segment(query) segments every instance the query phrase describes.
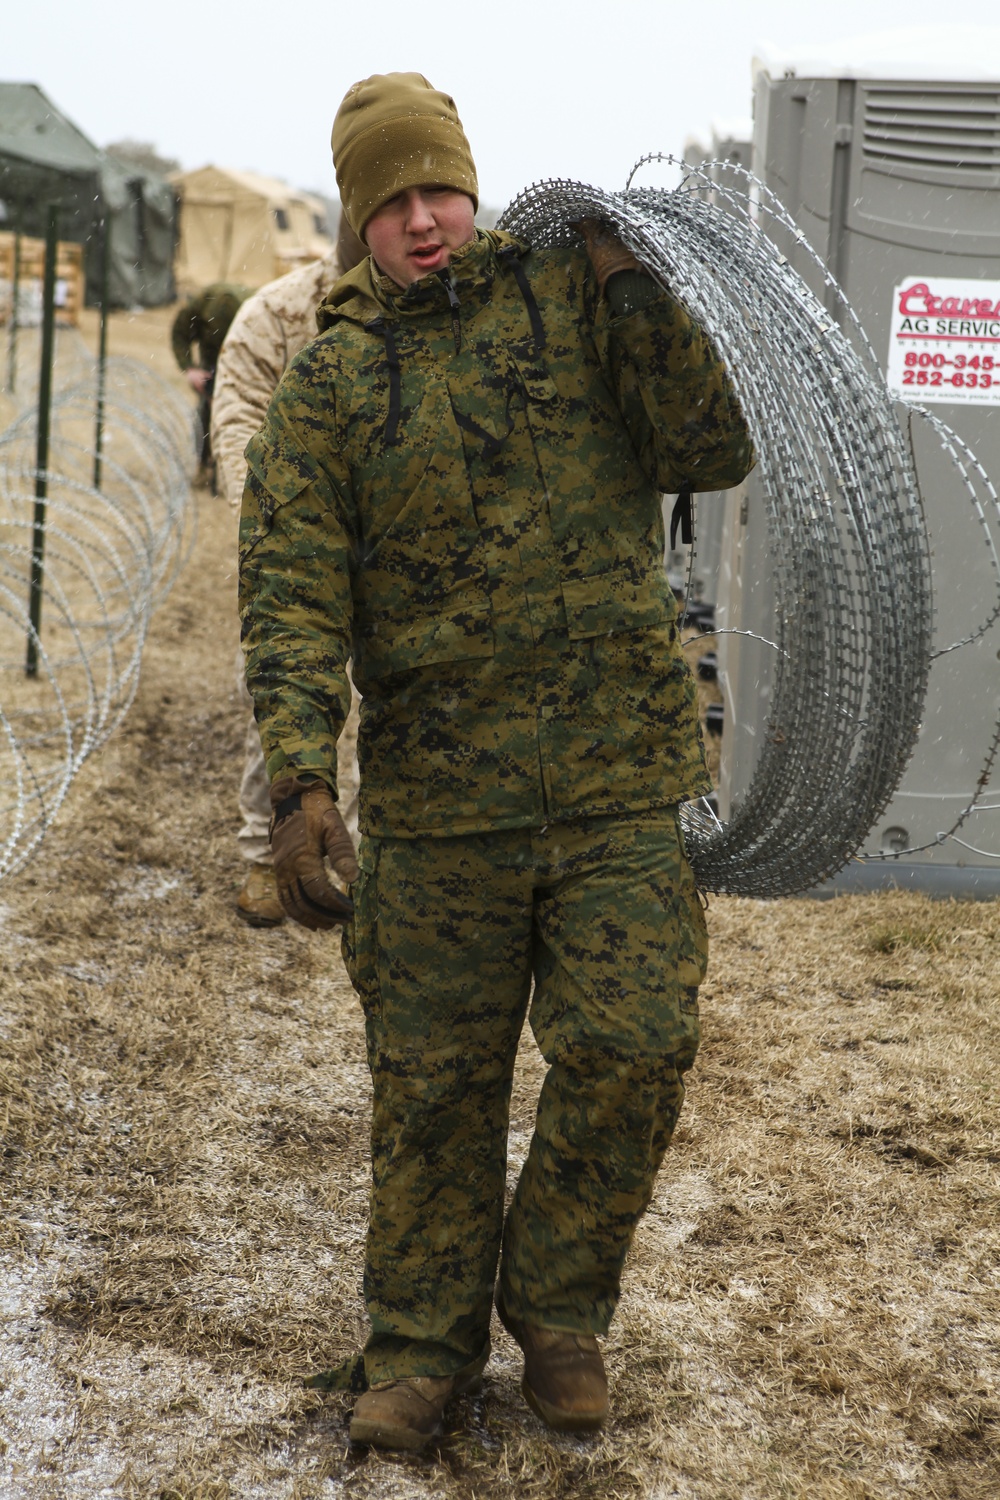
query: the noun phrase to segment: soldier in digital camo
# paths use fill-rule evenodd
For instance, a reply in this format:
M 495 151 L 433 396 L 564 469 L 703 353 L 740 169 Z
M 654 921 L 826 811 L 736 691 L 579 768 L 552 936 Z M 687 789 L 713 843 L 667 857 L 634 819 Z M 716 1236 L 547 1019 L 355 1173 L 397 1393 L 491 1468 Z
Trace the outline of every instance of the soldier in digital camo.
M 523 1395 L 555 1430 L 592 1431 L 607 1417 L 607 1383 L 598 1344 L 615 1310 L 624 1259 L 674 1127 L 698 1041 L 697 991 L 706 965 L 706 925 L 679 834 L 678 803 L 708 790 L 691 679 L 678 644 L 675 604 L 664 576 L 661 492 L 734 486 L 752 467 L 752 444 L 724 368 L 705 334 L 602 225 L 582 224 L 580 247 L 536 252 L 504 233 L 475 231 L 478 180 L 454 103 L 417 74 L 385 74 L 353 86 L 336 115 L 332 145 L 343 204 L 372 255 L 335 285 L 319 314 L 323 333 L 292 362 L 249 449 L 241 531 L 242 639 L 275 807 L 271 847 L 287 913 L 311 928 L 344 922 L 344 956 L 364 1009 L 373 1088 L 372 1183 L 364 1287 L 371 1328 L 350 1437 L 389 1448 L 420 1448 L 437 1435 L 447 1401 L 478 1383 L 489 1354 L 491 1304 L 524 1353 Z M 548 1065 L 528 1154 L 504 1216 L 509 1097 L 515 1052 L 525 1012 Z M 351 701 L 345 665 L 352 654 L 360 693 L 361 841 L 356 863 L 336 805 L 336 740 Z
M 198 396 L 196 445 L 199 461 L 198 484 L 207 484 L 217 494 L 216 473 L 210 438 L 212 404 L 216 369 L 223 342 L 241 304 L 249 295 L 248 288 L 219 281 L 192 295 L 177 312 L 171 327 L 171 345 L 177 364 Z M 195 360 L 194 345 L 199 349 Z

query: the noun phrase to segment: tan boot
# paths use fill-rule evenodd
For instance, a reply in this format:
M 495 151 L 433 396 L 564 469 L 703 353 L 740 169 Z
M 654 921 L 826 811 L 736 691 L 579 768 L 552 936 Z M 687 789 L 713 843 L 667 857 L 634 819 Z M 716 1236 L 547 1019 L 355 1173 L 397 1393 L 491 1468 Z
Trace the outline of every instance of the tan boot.
M 457 1395 L 477 1391 L 482 1383 L 482 1373 L 488 1358 L 488 1352 L 450 1378 L 412 1377 L 377 1383 L 357 1399 L 350 1425 L 350 1440 L 354 1443 L 370 1445 L 384 1449 L 417 1451 L 440 1434 L 443 1415 L 447 1402 Z
M 602 1426 L 608 1415 L 608 1385 L 603 1361 L 595 1337 L 551 1330 L 515 1319 L 505 1309 L 498 1286 L 495 1298 L 497 1312 L 504 1327 L 521 1347 L 525 1357 L 522 1392 L 529 1406 L 550 1427 L 557 1431 L 578 1432 L 594 1431 Z
M 278 898 L 276 881 L 273 869 L 269 864 L 253 864 L 249 872 L 237 899 L 236 908 L 238 917 L 250 926 L 259 927 L 274 927 L 285 921 L 285 913 Z

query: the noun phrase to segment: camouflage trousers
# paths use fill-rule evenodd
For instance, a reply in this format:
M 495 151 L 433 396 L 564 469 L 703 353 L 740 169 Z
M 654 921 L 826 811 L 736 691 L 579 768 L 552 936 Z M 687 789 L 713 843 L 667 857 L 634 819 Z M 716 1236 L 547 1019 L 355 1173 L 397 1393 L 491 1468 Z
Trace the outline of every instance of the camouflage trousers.
M 698 1042 L 697 992 L 708 959 L 705 920 L 681 842 L 675 808 L 627 816 L 445 839 L 361 839 L 354 919 L 344 934 L 345 960 L 363 1006 L 373 1086 L 372 1183 L 364 1285 L 371 1332 L 364 1354 L 368 1381 L 453 1373 L 478 1355 L 487 1341 L 498 1260 L 503 1299 L 513 1317 L 556 1330 L 604 1334 L 616 1307 L 625 1257 L 677 1119 Z M 548 1069 L 539 1097 L 534 1134 L 505 1218 L 509 1102 L 515 1055 L 526 1012 Z

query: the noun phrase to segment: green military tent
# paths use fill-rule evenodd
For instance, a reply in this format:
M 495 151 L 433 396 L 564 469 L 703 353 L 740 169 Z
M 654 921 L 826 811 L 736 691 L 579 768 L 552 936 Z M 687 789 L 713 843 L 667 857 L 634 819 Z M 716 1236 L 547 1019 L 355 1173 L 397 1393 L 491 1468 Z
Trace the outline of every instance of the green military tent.
M 0 83 L 0 227 L 40 238 L 45 233 L 48 205 L 59 205 L 59 237 L 84 243 L 88 303 L 99 302 L 101 279 L 101 225 L 106 215 L 110 230 L 109 299 L 112 306 L 156 306 L 174 300 L 173 261 L 178 208 L 172 186 L 161 176 L 116 160 L 98 149 L 34 84 Z

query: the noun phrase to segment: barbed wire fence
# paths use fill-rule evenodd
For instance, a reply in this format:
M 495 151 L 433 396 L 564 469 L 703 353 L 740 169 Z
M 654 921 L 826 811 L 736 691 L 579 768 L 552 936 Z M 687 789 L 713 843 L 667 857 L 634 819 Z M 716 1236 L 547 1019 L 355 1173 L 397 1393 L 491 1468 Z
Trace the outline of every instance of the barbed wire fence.
M 82 765 L 120 723 L 134 698 L 150 615 L 169 590 L 194 541 L 195 510 L 189 502 L 193 451 L 190 408 L 171 387 L 136 360 L 108 359 L 105 370 L 99 486 L 95 484 L 97 366 L 79 335 L 62 329 L 57 340 L 47 469 L 40 627 L 32 625 L 29 601 L 36 510 L 36 443 L 37 359 L 29 343 L 22 356 L 22 376 L 14 403 L 22 410 L 0 434 L 0 879 L 22 868 L 42 839 Z M 35 672 L 25 671 L 29 655 Z
M 579 244 L 574 225 L 586 217 L 606 220 L 645 266 L 707 330 L 730 371 L 757 450 L 776 600 L 774 640 L 748 633 L 773 651 L 774 679 L 770 710 L 748 790 L 725 825 L 707 803 L 689 804 L 682 813 L 687 845 L 700 885 L 709 890 L 764 898 L 799 893 L 835 874 L 856 854 L 897 787 L 917 740 L 933 655 L 931 564 L 910 433 L 901 425 L 877 358 L 849 302 L 780 202 L 761 180 L 730 162 L 706 162 L 696 169 L 662 154 L 638 162 L 621 193 L 561 180 L 534 184 L 507 207 L 498 224 L 539 247 Z M 997 494 L 975 458 L 939 418 L 919 410 L 958 470 L 983 525 Z M 767 235 L 769 225 L 779 225 L 812 260 L 837 312 L 832 315 Z M 637 170 L 655 161 L 679 168 L 684 176 L 675 189 L 632 187 Z M 988 782 L 1000 737 L 999 723 L 963 819 Z M 968 639 L 978 638 L 996 616 L 996 607 Z

